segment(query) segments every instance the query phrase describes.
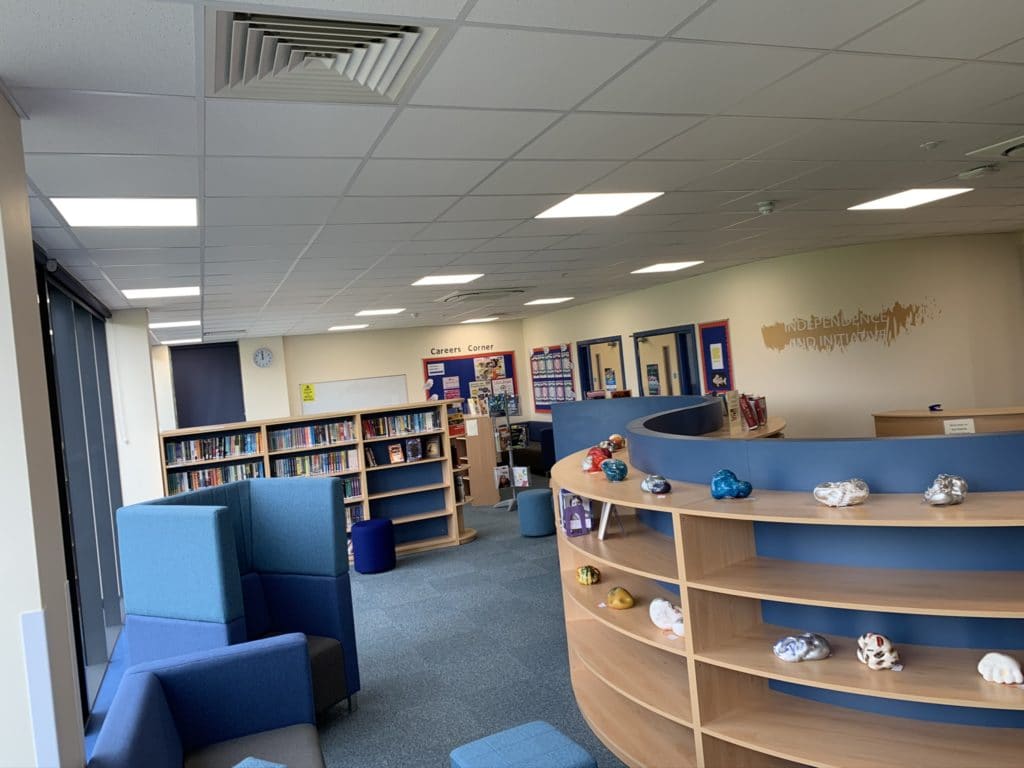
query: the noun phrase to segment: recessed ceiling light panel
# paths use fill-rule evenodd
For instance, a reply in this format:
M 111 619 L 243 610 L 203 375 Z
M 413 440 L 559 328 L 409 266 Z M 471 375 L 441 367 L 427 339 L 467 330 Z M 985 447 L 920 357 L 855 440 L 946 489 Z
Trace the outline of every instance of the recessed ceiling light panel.
M 524 306 L 543 305 L 558 304 L 570 301 L 574 298 L 572 297 L 560 297 L 556 298 L 548 298 L 536 299 L 525 303 Z
M 476 280 L 484 276 L 481 272 L 480 274 L 440 275 L 423 277 L 412 284 L 414 286 L 431 286 L 446 285 L 465 284 Z
M 163 341 L 162 344 L 165 345 L 196 344 L 202 343 L 202 338 L 190 338 L 188 339 L 182 339 Z
M 405 308 L 388 308 L 390 309 L 385 309 L 363 310 L 356 313 L 356 316 L 373 316 L 396 315 L 405 312 Z
M 196 227 L 198 223 L 196 198 L 51 198 L 52 203 L 71 227 Z
M 973 188 L 942 188 L 940 189 L 913 189 L 853 206 L 846 210 L 902 210 L 973 191 Z
M 605 217 L 616 216 L 662 195 L 664 192 L 643 192 L 641 193 L 612 193 L 576 194 L 537 215 L 535 218 Z
M 185 286 L 183 287 L 153 288 L 135 289 L 122 289 L 121 291 L 125 298 L 130 300 L 200 296 L 200 288 L 197 286 Z
M 693 267 L 705 263 L 702 261 L 686 261 L 684 262 L 674 262 L 658 263 L 630 272 L 633 274 L 642 274 L 666 272 L 671 272 Z
M 461 324 L 465 324 L 486 323 L 496 321 L 500 318 L 497 317 L 487 317 L 483 318 L 468 319 L 461 322 Z
M 351 324 L 349 325 L 340 325 L 332 326 L 327 329 L 330 331 L 344 331 L 364 329 L 370 326 L 367 324 Z
M 160 329 L 165 329 L 191 327 L 197 327 L 201 325 L 201 320 L 188 320 L 186 321 L 175 321 L 150 323 L 148 327 L 153 330 Z

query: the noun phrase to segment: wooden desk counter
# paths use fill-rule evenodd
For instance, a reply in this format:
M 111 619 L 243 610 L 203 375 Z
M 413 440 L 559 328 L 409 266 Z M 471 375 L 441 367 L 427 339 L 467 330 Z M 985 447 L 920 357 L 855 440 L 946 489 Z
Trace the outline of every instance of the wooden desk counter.
M 1013 407 L 962 409 L 937 411 L 921 410 L 899 410 L 873 413 L 876 437 L 896 437 L 953 434 L 988 433 L 1024 431 L 1024 406 Z M 946 422 L 959 422 L 966 422 L 962 425 L 953 424 L 949 427 L 955 431 L 947 432 Z M 967 424 L 971 424 L 971 430 L 961 431 Z

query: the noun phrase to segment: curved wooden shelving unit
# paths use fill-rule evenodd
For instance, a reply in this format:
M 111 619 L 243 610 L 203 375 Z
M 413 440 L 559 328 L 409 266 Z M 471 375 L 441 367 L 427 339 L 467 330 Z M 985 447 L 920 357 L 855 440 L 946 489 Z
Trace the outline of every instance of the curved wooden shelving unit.
M 806 493 L 758 490 L 747 500 L 713 500 L 706 486 L 672 481 L 673 493 L 658 497 L 639 490 L 642 473 L 633 469 L 620 484 L 581 471 L 582 451 L 559 461 L 552 469 L 552 488 L 617 506 L 626 534 L 609 523 L 607 539 L 558 535 L 570 661 L 576 698 L 584 717 L 604 743 L 629 766 L 723 768 L 966 768 L 1009 768 L 1024 765 L 1024 728 L 953 724 L 877 714 L 844 706 L 842 696 L 864 697 L 864 701 L 976 711 L 968 720 L 1024 712 L 1024 686 L 990 684 L 977 675 L 976 663 L 987 650 L 900 644 L 903 672 L 871 672 L 855 658 L 856 639 L 828 633 L 834 656 L 823 661 L 786 664 L 775 657 L 770 648 L 777 638 L 800 631 L 764 622 L 762 603 L 962 619 L 1024 620 L 1024 570 L 959 571 L 844 566 L 760 557 L 755 546 L 755 523 L 937 529 L 1024 527 L 1024 491 L 972 493 L 963 505 L 944 508 L 924 505 L 919 494 L 876 494 L 860 507 L 833 509 L 818 504 Z M 687 636 L 671 641 L 648 620 L 647 605 L 657 595 L 682 605 Z M 645 527 L 632 511 L 638 508 L 671 514 L 673 539 Z M 622 585 L 638 600 L 634 609 L 619 611 L 598 607 L 611 586 Z M 590 562 L 602 569 L 601 583 L 587 588 L 575 582 L 575 567 Z M 824 698 L 822 703 L 771 688 L 773 684 L 800 686 Z M 680 585 L 680 599 L 657 583 Z M 1007 651 L 1023 662 L 1024 651 Z

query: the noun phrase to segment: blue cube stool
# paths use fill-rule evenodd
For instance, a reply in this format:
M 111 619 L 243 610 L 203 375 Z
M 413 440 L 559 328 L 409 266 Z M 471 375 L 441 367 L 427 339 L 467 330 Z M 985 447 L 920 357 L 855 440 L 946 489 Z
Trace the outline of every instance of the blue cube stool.
M 522 536 L 529 537 L 549 536 L 555 533 L 555 525 L 553 511 L 552 494 L 550 490 L 536 489 L 521 491 L 517 496 L 520 531 Z
M 534 721 L 486 737 L 457 748 L 450 753 L 450 768 L 597 768 L 597 762 L 580 746 L 545 721 Z
M 396 564 L 394 530 L 392 521 L 387 519 L 370 519 L 357 522 L 352 525 L 351 532 L 354 560 L 354 568 L 358 573 L 371 574 L 392 570 Z

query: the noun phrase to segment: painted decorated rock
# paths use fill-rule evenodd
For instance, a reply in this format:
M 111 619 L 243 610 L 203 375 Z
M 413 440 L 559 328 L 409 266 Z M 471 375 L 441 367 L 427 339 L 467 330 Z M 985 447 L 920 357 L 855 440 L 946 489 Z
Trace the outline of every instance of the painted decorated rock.
M 601 462 L 600 467 L 609 481 L 614 482 L 619 482 L 624 480 L 628 473 L 628 465 L 623 461 L 616 459 L 607 459 Z
M 862 635 L 858 638 L 858 646 L 857 655 L 858 659 L 872 670 L 898 670 L 902 669 L 898 652 L 887 637 L 883 635 L 869 632 Z
M 625 447 L 625 439 L 621 434 L 613 433 L 607 438 L 607 442 L 611 445 L 611 451 L 617 451 Z
M 665 494 L 671 492 L 671 485 L 667 479 L 659 475 L 647 475 L 641 482 L 641 489 L 645 492 L 655 494 Z
M 732 470 L 723 469 L 716 472 L 711 481 L 711 493 L 714 499 L 737 498 L 746 498 L 752 493 L 752 485 L 747 481 L 740 481 Z
M 615 449 L 614 448 L 611 442 L 607 440 L 604 440 L 598 443 L 598 447 L 606 450 L 610 453 L 613 453 Z
M 585 472 L 595 473 L 601 471 L 601 463 L 607 459 L 611 459 L 611 452 L 599 446 L 595 446 L 589 449 L 581 464 Z
M 608 593 L 606 599 L 607 606 L 611 608 L 621 610 L 631 608 L 635 603 L 633 596 L 625 589 L 621 587 L 613 587 Z
M 1024 681 L 1020 665 L 1014 658 L 1003 654 L 991 652 L 984 655 L 978 664 L 978 672 L 987 682 L 1021 685 Z
M 828 482 L 821 483 L 813 489 L 813 496 L 818 502 L 831 507 L 843 507 L 861 504 L 868 498 L 870 491 L 866 482 L 858 478 L 852 478 L 844 481 Z
M 661 630 L 671 632 L 680 637 L 684 636 L 684 622 L 681 609 L 663 598 L 653 598 L 649 607 L 649 615 L 653 624 Z
M 820 635 L 813 633 L 803 633 L 799 635 L 780 638 L 773 646 L 773 652 L 781 660 L 787 662 L 793 662 L 810 661 L 824 659 L 830 656 L 832 651 L 827 639 Z
M 964 501 L 968 488 L 966 480 L 962 477 L 953 475 L 939 474 L 924 494 L 925 501 L 934 506 L 943 506 L 960 504 Z
M 587 586 L 600 583 L 600 570 L 594 566 L 587 564 L 577 568 L 576 578 L 579 584 Z

